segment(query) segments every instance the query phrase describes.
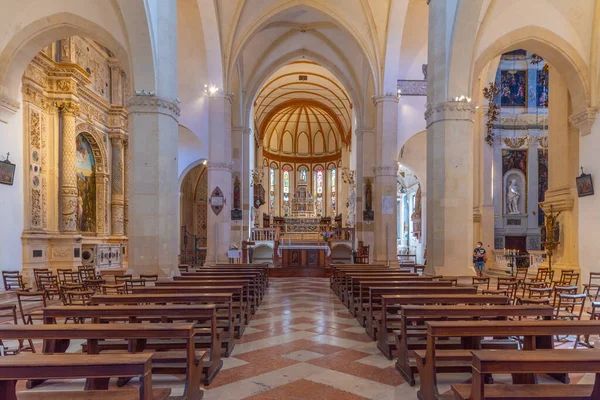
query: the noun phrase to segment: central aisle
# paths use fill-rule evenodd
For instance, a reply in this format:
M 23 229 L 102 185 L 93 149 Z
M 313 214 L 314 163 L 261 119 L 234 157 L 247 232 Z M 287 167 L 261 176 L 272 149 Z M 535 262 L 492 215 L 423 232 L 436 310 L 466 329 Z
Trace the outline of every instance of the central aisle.
M 210 386 L 205 389 L 205 399 L 211 400 L 266 399 L 336 399 L 416 399 L 416 389 L 405 383 L 391 361 L 382 356 L 364 330 L 341 303 L 329 287 L 329 279 L 325 278 L 271 278 L 267 295 L 235 348 L 231 357 L 224 359 L 224 367 Z

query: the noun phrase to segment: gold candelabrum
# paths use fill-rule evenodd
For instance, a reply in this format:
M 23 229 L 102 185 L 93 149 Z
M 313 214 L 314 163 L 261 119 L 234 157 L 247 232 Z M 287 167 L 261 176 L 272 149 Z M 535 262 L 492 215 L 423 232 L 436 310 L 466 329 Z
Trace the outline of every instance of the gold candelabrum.
M 255 167 L 251 172 L 251 186 L 256 186 L 263 183 L 262 182 L 264 177 L 264 170 L 263 168 L 259 166 L 260 167 Z
M 552 270 L 552 257 L 553 253 L 557 248 L 560 243 L 559 241 L 555 240 L 555 229 L 556 221 L 561 212 L 554 213 L 552 204 L 550 206 L 550 212 L 545 214 L 546 240 L 544 243 L 546 253 L 548 257 L 549 270 Z

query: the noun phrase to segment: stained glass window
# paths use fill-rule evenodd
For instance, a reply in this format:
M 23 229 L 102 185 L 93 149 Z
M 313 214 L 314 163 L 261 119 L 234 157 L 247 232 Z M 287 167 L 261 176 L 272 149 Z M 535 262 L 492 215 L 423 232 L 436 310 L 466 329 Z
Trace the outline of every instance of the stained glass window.
M 336 206 L 336 170 L 334 167 L 331 171 L 331 202 L 332 210 L 334 210 L 335 212 Z
M 307 180 L 307 170 L 303 168 L 299 171 L 300 182 L 306 182 Z
M 269 198 L 270 205 L 269 207 L 272 212 L 274 210 L 275 194 L 275 170 L 274 168 L 270 168 L 269 173 L 269 178 L 270 188 L 269 193 L 270 191 Z
M 283 200 L 285 201 L 289 201 L 290 183 L 289 170 L 284 168 L 283 173 Z
M 323 192 L 323 172 L 322 170 L 318 170 L 317 173 L 317 194 L 322 194 Z

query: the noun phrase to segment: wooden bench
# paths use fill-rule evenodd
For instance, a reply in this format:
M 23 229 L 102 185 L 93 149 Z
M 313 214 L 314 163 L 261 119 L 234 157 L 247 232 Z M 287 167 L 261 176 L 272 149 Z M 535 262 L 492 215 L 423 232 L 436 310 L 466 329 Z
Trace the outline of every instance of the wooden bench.
M 368 311 L 369 289 L 372 287 L 378 287 L 382 288 L 389 287 L 408 287 L 412 286 L 429 287 L 451 287 L 451 282 L 445 281 L 437 281 L 425 279 L 423 280 L 396 280 L 395 278 L 388 280 L 379 280 L 382 278 L 376 278 L 375 280 L 367 279 L 362 279 L 358 281 L 359 287 L 358 294 L 353 297 L 353 309 L 359 322 L 364 326 L 366 326 L 366 319 Z
M 269 281 L 268 266 L 257 266 L 241 264 L 235 265 L 226 265 L 208 266 L 204 266 L 198 269 L 204 271 L 213 271 L 217 273 L 220 271 L 230 271 L 243 272 L 248 271 L 253 272 L 257 271 L 260 272 L 264 285 L 267 289 L 269 286 Z M 188 272 L 193 272 L 192 270 Z
M 241 284 L 245 281 L 248 285 L 249 291 L 251 310 L 252 314 L 255 313 L 260 303 L 261 295 L 261 290 L 256 281 L 256 277 L 233 275 L 224 276 L 212 275 L 205 275 L 203 276 L 200 275 L 196 276 L 175 276 L 171 282 L 180 282 L 195 286 L 201 286 L 205 283 L 199 284 L 199 282 L 205 282 L 207 286 L 217 286 L 219 281 L 225 284 L 234 285 L 234 282 L 239 282 L 235 284 Z M 165 285 L 165 281 L 160 281 L 159 284 L 155 286 Z M 175 285 L 174 283 L 170 285 Z
M 381 296 L 386 295 L 409 295 L 464 294 L 477 294 L 477 288 L 468 286 L 463 287 L 445 286 L 438 287 L 416 286 L 397 286 L 393 287 L 369 287 L 369 296 L 366 314 L 366 328 L 367 332 L 374 341 L 377 337 L 378 324 L 376 319 L 376 315 L 380 315 L 382 300 Z M 379 313 L 374 313 L 376 309 Z
M 92 323 L 96 323 L 116 321 L 121 322 L 125 320 L 131 323 L 156 321 L 164 323 L 176 321 L 195 321 L 195 323 L 209 323 L 208 328 L 195 328 L 196 337 L 194 341 L 196 348 L 206 349 L 208 355 L 202 363 L 202 372 L 205 385 L 209 385 L 223 366 L 220 353 L 223 329 L 217 329 L 216 308 L 215 304 L 204 304 L 202 305 L 161 305 L 87 306 L 52 306 L 44 308 L 43 312 L 44 318 L 44 323 L 49 324 L 57 323 L 57 319 L 67 318 L 83 320 L 89 319 Z M 167 342 L 161 341 L 156 342 L 147 341 L 144 348 L 163 350 L 168 349 L 185 350 L 185 341 L 176 342 L 172 341 Z M 128 343 L 111 342 L 99 342 L 98 347 L 99 351 L 108 350 L 128 350 Z
M 235 346 L 235 324 L 232 306 L 232 293 L 179 293 L 177 294 L 138 294 L 116 295 L 94 295 L 91 300 L 91 305 L 128 305 L 151 304 L 215 304 L 218 310 L 225 310 L 223 314 L 217 312 L 217 327 L 224 329 L 224 333 L 221 338 L 221 345 L 225 352 L 225 356 L 228 357 Z
M 429 276 L 424 277 L 411 275 L 395 274 L 374 274 L 370 275 L 348 275 L 348 280 L 347 291 L 344 291 L 344 296 L 348 301 L 347 307 L 352 310 L 352 306 L 358 304 L 361 297 L 368 297 L 368 290 L 361 291 L 361 283 L 373 282 L 392 281 L 398 282 L 400 281 L 423 282 L 429 282 L 436 281 L 437 277 Z
M 246 326 L 247 312 L 248 305 L 246 300 L 244 286 L 169 286 L 161 286 L 159 287 L 142 287 L 133 289 L 133 294 L 154 294 L 201 293 L 215 293 L 230 292 L 233 294 L 232 301 L 232 307 L 234 315 L 234 328 L 237 339 L 241 338 Z
M 243 322 L 247 325 L 251 319 L 252 314 L 257 308 L 257 296 L 254 292 L 250 290 L 250 281 L 245 279 L 241 280 L 213 280 L 199 279 L 197 280 L 184 280 L 172 281 L 160 280 L 156 282 L 154 287 L 164 287 L 168 288 L 179 287 L 221 287 L 225 288 L 233 286 L 242 286 L 243 288 L 244 295 L 243 299 L 246 304 L 245 309 L 246 313 L 244 317 L 245 321 Z M 228 290 L 224 289 L 221 291 L 228 292 Z
M 171 388 L 152 390 L 152 354 L 123 354 L 101 355 L 66 355 L 22 354 L 15 357 L 0 357 L 0 391 L 2 400 L 13 400 L 70 399 L 74 400 L 110 398 L 119 399 L 162 400 L 168 398 Z M 22 391 L 17 394 L 16 385 L 18 380 L 98 378 L 124 377 L 138 377 L 140 381 L 139 389 L 125 389 L 105 391 L 96 390 L 78 391 L 36 391 L 32 392 Z
M 44 353 L 65 353 L 69 346 L 71 339 L 87 340 L 88 354 L 98 354 L 98 341 L 108 339 L 132 340 L 132 344 L 130 348 L 131 352 L 143 352 L 145 341 L 149 339 L 181 339 L 186 341 L 186 350 L 182 352 L 166 352 L 152 353 L 152 373 L 185 374 L 186 378 L 183 400 L 196 400 L 202 398 L 204 392 L 200 388 L 200 383 L 201 372 L 199 366 L 206 352 L 195 350 L 194 339 L 194 324 L 181 323 L 175 324 L 139 323 L 141 324 L 42 324 L 13 326 L 15 325 L 0 325 L 0 338 L 11 340 L 17 340 L 23 337 L 44 340 Z M 108 379 L 89 379 L 86 385 L 86 390 L 108 390 Z M 35 387 L 43 382 L 43 378 L 35 378 L 28 381 L 27 388 Z M 14 360 L 21 355 L 9 358 Z M 179 364 L 184 361 L 183 365 Z
M 342 288 L 345 286 L 345 275 L 349 273 L 364 273 L 366 274 L 380 272 L 380 273 L 389 272 L 393 272 L 400 273 L 401 271 L 397 268 L 392 268 L 384 266 L 366 266 L 331 266 L 331 275 L 330 284 L 338 296 L 340 296 Z
M 420 398 L 426 400 L 435 399 L 438 394 L 436 375 L 437 345 L 437 340 L 441 338 L 456 337 L 467 338 L 502 337 L 522 337 L 522 350 L 552 349 L 554 345 L 553 335 L 573 335 L 600 334 L 600 321 L 580 320 L 571 321 L 559 320 L 540 321 L 532 320 L 522 320 L 520 321 L 435 321 L 427 322 L 427 348 L 423 359 L 415 354 L 421 382 L 419 393 Z M 470 362 L 470 351 L 463 350 L 447 356 L 445 361 L 460 362 Z M 536 383 L 535 375 L 520 373 L 513 376 L 513 382 L 524 384 Z M 562 374 L 554 377 L 568 384 L 568 375 Z M 476 345 L 481 341 L 470 341 Z
M 383 279 L 395 279 L 397 280 L 413 278 L 418 278 L 417 274 L 413 274 L 395 271 L 396 272 L 375 272 L 371 271 L 370 273 L 365 272 L 349 273 L 344 274 L 342 277 L 340 293 L 340 300 L 345 304 L 347 308 L 350 308 L 352 301 L 352 297 L 353 293 L 358 291 L 357 284 L 354 283 L 356 279 L 363 278 L 370 278 L 368 277 Z
M 475 294 L 440 294 L 424 295 L 411 296 L 405 295 L 381 295 L 381 313 L 373 315 L 377 325 L 378 348 L 388 359 L 392 360 L 392 352 L 397 349 L 398 344 L 395 336 L 394 331 L 401 328 L 401 317 L 400 312 L 402 307 L 412 304 L 417 305 L 430 305 L 443 304 L 448 305 L 467 304 L 478 305 L 491 304 L 502 305 L 508 304 L 508 297 L 495 295 L 486 296 Z
M 251 283 L 251 287 L 256 291 L 257 297 L 257 306 L 261 302 L 266 288 L 263 285 L 260 273 L 258 272 L 253 273 L 236 271 L 236 272 L 207 271 L 205 272 L 200 271 L 194 272 L 182 273 L 182 276 L 174 276 L 172 280 L 183 280 L 200 278 L 217 280 L 224 279 L 249 279 Z
M 600 353 L 592 350 L 550 350 L 530 352 L 516 351 L 506 351 L 481 350 L 472 352 L 472 384 L 462 384 L 452 385 L 452 389 L 457 400 L 512 399 L 558 399 L 565 400 L 600 399 Z M 491 374 L 504 374 L 513 372 L 555 374 L 558 373 L 596 373 L 595 384 L 553 385 L 521 384 L 517 385 L 495 384 L 484 384 L 485 376 Z
M 415 375 L 418 371 L 418 366 L 416 361 L 410 357 L 411 351 L 422 359 L 425 355 L 427 331 L 424 322 L 449 319 L 454 321 L 459 320 L 488 319 L 501 320 L 512 317 L 542 318 L 551 319 L 554 311 L 552 307 L 546 306 L 482 305 L 449 305 L 439 306 L 407 305 L 402 307 L 400 330 L 394 331 L 397 354 L 396 368 L 412 387 L 415 383 Z M 452 355 L 458 354 L 457 350 L 461 350 L 473 345 L 461 340 L 446 340 L 438 343 L 437 355 L 442 359 L 447 359 Z M 483 342 L 482 347 L 487 348 L 513 348 L 518 343 L 514 341 L 502 341 L 494 340 Z M 458 372 L 464 365 L 442 362 L 437 364 L 436 372 Z

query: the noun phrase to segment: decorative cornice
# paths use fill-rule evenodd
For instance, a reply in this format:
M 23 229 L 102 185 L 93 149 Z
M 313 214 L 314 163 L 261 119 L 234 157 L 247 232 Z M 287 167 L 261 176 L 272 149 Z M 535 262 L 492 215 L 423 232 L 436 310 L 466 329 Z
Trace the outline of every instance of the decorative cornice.
M 17 112 L 20 107 L 20 102 L 17 100 L 9 98 L 5 96 L 1 96 L 3 97 L 0 97 L 0 107 L 1 111 L 7 111 L 13 114 Z
M 128 99 L 127 106 L 128 112 L 129 114 L 136 113 L 158 113 L 170 116 L 177 121 L 180 114 L 180 109 L 176 100 L 171 101 L 159 97 L 149 92 L 142 91 Z
M 397 177 L 398 173 L 398 165 L 399 164 L 395 163 L 394 164 L 386 165 L 382 165 L 374 166 L 373 168 L 373 172 L 375 177 L 382 176 L 392 176 Z
M 596 118 L 596 114 L 598 113 L 598 107 L 592 107 L 585 110 L 577 114 L 572 115 L 568 118 L 571 125 L 579 129 L 581 136 L 585 136 L 591 133 L 591 129 L 594 122 Z
M 539 204 L 546 213 L 550 211 L 551 205 L 554 212 L 563 211 L 568 211 L 572 210 L 574 205 L 575 201 L 572 195 L 572 190 L 573 188 L 569 186 L 564 187 L 548 189 L 545 195 L 545 201 Z
M 427 104 L 427 108 L 425 114 L 426 123 L 427 127 L 434 123 L 445 120 L 460 120 L 473 122 L 474 120 L 475 107 L 473 103 L 458 101 L 449 101 L 432 104 Z
M 109 136 L 111 143 L 113 147 L 123 147 L 124 141 L 124 139 L 122 135 L 118 134 L 110 134 Z
M 232 172 L 233 167 L 233 163 L 232 162 L 226 163 L 218 163 L 208 162 L 207 165 L 207 169 L 210 171 L 221 171 Z

